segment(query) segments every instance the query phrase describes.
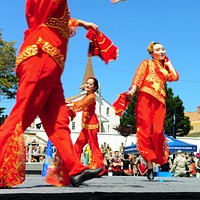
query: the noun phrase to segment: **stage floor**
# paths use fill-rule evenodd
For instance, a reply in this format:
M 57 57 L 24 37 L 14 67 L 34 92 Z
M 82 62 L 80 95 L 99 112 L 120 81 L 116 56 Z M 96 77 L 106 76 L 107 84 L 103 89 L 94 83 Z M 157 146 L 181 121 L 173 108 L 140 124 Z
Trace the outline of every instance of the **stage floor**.
M 80 186 L 75 188 L 71 186 L 67 187 L 56 187 L 46 184 L 43 177 L 39 175 L 27 175 L 25 182 L 22 184 L 14 187 L 10 189 L 0 189 L 0 199 L 4 198 L 5 199 L 13 199 L 32 199 L 44 199 L 45 195 L 49 197 L 53 197 L 55 200 L 58 195 L 58 200 L 63 199 L 68 197 L 72 199 L 89 199 L 103 199 L 107 198 L 112 199 L 119 193 L 121 197 L 117 199 L 149 199 L 147 200 L 154 199 L 200 199 L 200 178 L 186 178 L 164 177 L 157 177 L 152 181 L 148 181 L 146 177 L 120 176 L 104 176 L 100 178 L 96 178 L 85 182 Z M 97 198 L 97 194 L 101 194 L 101 198 Z M 138 198 L 130 198 L 134 196 Z M 43 194 L 43 198 L 41 198 Z M 92 196 L 92 198 L 88 198 Z

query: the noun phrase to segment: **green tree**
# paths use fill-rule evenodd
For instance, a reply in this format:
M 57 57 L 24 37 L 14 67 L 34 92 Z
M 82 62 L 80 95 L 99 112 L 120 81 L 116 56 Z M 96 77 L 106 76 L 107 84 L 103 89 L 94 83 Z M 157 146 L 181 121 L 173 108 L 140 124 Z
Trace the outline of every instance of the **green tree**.
M 0 32 L 0 101 L 4 99 L 14 99 L 16 93 L 18 80 L 15 74 L 14 68 L 15 66 L 16 54 L 16 50 L 14 47 L 15 42 L 8 42 L 3 40 L 1 30 Z
M 5 109 L 6 108 L 0 108 L 0 125 L 4 122 L 7 116 L 8 115 L 3 115 L 3 113 Z
M 136 118 L 135 109 L 137 98 L 137 92 L 133 97 L 131 102 L 124 113 L 123 114 L 121 118 L 120 119 L 120 125 L 124 125 L 133 127 L 132 128 L 132 130 L 131 134 L 135 134 L 136 132 Z
M 166 85 L 166 96 L 167 94 L 166 103 L 166 114 L 164 128 L 166 134 L 168 135 L 172 135 L 173 133 L 173 126 L 175 123 L 175 131 L 177 136 L 184 136 L 188 134 L 191 129 L 191 127 L 189 117 L 185 116 L 184 113 L 184 109 L 183 103 L 179 96 L 174 97 L 174 95 L 171 88 L 168 88 Z
M 2 37 L 2 33 L 0 30 L 0 102 L 5 99 L 14 99 L 15 97 L 16 92 L 17 88 L 18 80 L 15 74 L 14 68 L 15 66 L 16 54 L 16 50 L 14 47 L 15 42 L 8 42 L 3 40 Z M 0 107 L 0 125 L 3 123 L 7 116 L 8 115 L 3 115 L 5 108 Z
M 123 114 L 121 118 L 120 117 L 120 122 L 119 126 L 118 126 L 114 129 L 117 130 L 121 135 L 126 137 L 130 135 L 131 134 L 136 134 L 136 121 L 135 108 L 137 97 L 137 93 L 133 96 L 132 100 L 128 106 L 126 110 Z

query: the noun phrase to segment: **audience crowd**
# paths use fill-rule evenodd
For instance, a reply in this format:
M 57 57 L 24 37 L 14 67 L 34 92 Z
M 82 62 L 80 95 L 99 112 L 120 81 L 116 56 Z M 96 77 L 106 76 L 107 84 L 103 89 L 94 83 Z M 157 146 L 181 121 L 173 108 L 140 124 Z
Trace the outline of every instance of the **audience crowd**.
M 113 151 L 108 143 L 104 142 L 104 143 L 100 145 L 100 148 L 104 158 L 104 163 L 106 170 L 104 175 L 113 176 L 146 176 L 147 170 L 147 163 L 141 155 L 137 154 L 128 154 L 123 152 L 124 143 L 122 142 L 118 149 L 118 150 Z M 200 150 L 197 154 L 191 153 L 184 153 L 179 149 L 175 155 L 170 155 L 167 163 L 163 165 L 158 165 L 154 164 L 154 172 L 171 172 L 174 177 L 195 177 L 200 178 Z M 32 162 L 43 163 L 45 158 L 46 146 L 47 145 L 41 144 L 34 138 L 31 142 L 27 142 L 26 148 L 27 156 L 26 162 Z M 83 152 L 82 159 L 85 164 L 84 158 L 87 151 L 87 147 Z
M 123 153 L 123 149 L 124 145 L 122 142 L 118 150 L 114 151 L 113 152 L 109 145 L 104 142 L 105 143 L 101 145 L 101 149 L 104 159 L 104 163 L 106 168 L 106 172 L 105 175 L 122 176 L 146 176 L 147 170 L 147 164 L 143 157 L 141 155 L 137 154 L 129 154 Z M 197 154 L 191 153 L 183 153 L 180 149 L 179 151 L 178 149 L 177 154 L 171 155 L 170 156 L 167 163 L 163 165 L 158 165 L 154 163 L 154 172 L 169 172 L 175 177 L 195 177 L 200 178 L 200 150 Z
M 43 163 L 45 158 L 46 146 L 47 145 L 41 144 L 35 139 L 30 140 L 32 141 L 26 143 L 26 162 L 38 162 Z

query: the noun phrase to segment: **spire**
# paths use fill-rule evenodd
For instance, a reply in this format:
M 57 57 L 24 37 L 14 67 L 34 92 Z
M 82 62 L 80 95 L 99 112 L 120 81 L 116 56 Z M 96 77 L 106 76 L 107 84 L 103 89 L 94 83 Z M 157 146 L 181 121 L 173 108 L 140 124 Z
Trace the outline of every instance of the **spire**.
M 83 79 L 82 84 L 80 87 L 80 89 L 84 90 L 84 86 L 88 77 L 91 76 L 95 77 L 94 76 L 94 73 L 92 65 L 91 57 L 88 57 L 88 60 L 85 72 Z

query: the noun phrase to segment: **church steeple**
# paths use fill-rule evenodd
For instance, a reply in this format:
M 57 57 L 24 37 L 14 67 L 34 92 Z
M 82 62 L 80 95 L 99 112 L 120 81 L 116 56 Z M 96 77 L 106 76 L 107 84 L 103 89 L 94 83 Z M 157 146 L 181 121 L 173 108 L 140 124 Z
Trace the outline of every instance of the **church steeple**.
M 88 57 L 88 60 L 86 68 L 83 79 L 82 84 L 80 87 L 81 90 L 84 90 L 84 86 L 88 77 L 91 76 L 92 76 L 94 77 L 94 73 L 92 65 L 91 57 Z

